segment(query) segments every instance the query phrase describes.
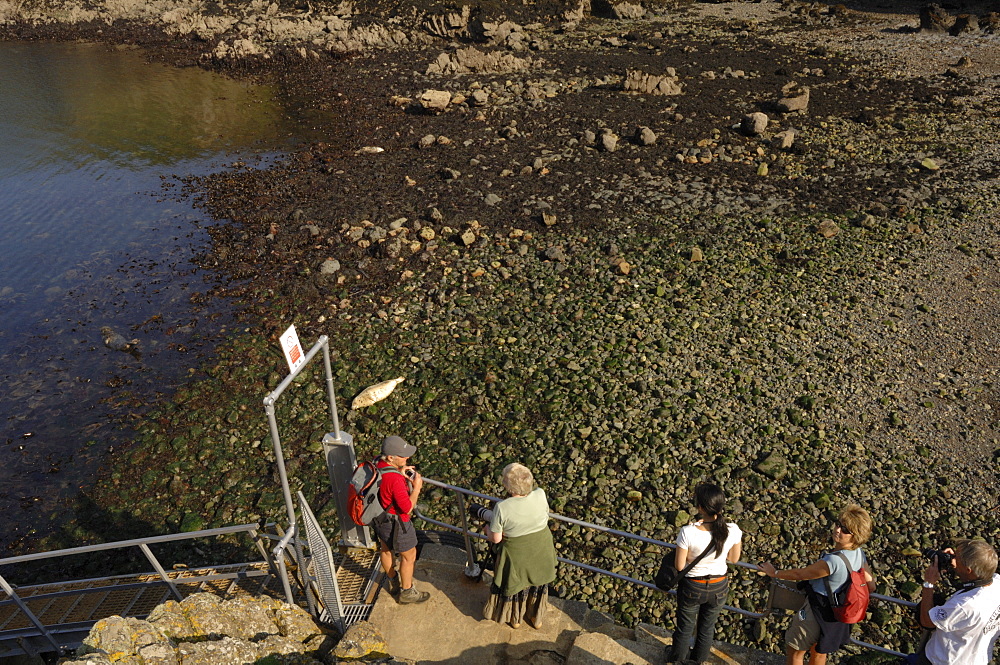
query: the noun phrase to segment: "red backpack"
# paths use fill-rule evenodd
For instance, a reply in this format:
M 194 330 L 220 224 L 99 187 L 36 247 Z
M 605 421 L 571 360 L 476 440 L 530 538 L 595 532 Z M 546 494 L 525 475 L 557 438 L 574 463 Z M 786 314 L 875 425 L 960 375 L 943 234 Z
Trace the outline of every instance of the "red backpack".
M 838 551 L 834 553 L 841 557 L 845 564 L 849 573 L 848 580 L 835 594 L 831 589 L 828 576 L 824 578 L 833 614 L 837 621 L 847 624 L 856 624 L 865 619 L 870 598 L 870 591 L 865 578 L 864 565 L 865 560 L 862 553 L 862 563 L 857 571 L 853 571 L 847 558 L 842 552 Z
M 366 526 L 371 524 L 372 520 L 385 512 L 378 499 L 381 482 L 383 473 L 401 473 L 393 467 L 379 469 L 375 461 L 358 463 L 349 483 L 347 503 L 348 513 L 353 522 L 360 526 Z

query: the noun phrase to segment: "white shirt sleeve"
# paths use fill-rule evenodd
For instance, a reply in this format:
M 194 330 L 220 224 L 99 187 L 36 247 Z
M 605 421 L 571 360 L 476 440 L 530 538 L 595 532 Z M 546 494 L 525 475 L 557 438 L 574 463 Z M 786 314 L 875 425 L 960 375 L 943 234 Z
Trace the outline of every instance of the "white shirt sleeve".
M 688 533 L 689 532 L 690 524 L 681 528 L 678 534 L 676 542 L 677 548 L 690 550 L 690 545 Z
M 931 608 L 929 614 L 931 621 L 939 630 L 952 632 L 964 630 L 974 626 L 975 615 L 966 610 L 963 594 L 953 596 L 943 605 Z

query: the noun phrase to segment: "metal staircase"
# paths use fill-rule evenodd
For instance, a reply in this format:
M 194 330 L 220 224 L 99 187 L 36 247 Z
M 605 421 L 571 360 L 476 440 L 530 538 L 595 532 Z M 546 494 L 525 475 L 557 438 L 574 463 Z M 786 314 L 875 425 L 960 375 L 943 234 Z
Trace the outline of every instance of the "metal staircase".
M 7 574 L 7 567 L 39 560 L 58 560 L 81 553 L 140 547 L 155 571 L 15 587 L 4 576 L 0 579 L 0 657 L 70 651 L 78 647 L 96 621 L 112 615 L 145 619 L 156 606 L 170 600 L 181 600 L 196 593 L 211 592 L 225 599 L 241 596 L 272 596 L 305 607 L 309 592 L 318 600 L 324 613 L 329 613 L 321 594 L 316 593 L 317 581 L 312 572 L 313 559 L 306 560 L 308 585 L 303 587 L 294 558 L 285 550 L 292 538 L 282 538 L 280 545 L 271 551 L 262 544 L 279 538 L 277 534 L 261 533 L 257 524 L 141 539 L 0 559 L 0 568 Z M 249 536 L 264 558 L 256 561 L 165 571 L 148 547 L 152 544 L 243 533 Z M 374 594 L 373 580 L 377 562 L 376 551 L 364 549 L 344 549 L 331 554 L 342 605 L 349 617 L 366 615 Z

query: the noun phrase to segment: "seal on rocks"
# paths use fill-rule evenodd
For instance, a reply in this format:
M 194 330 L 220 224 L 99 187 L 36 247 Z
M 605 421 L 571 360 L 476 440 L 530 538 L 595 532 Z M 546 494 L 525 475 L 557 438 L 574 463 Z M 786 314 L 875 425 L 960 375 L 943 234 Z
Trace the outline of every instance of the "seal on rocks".
M 103 326 L 100 330 L 105 346 L 112 350 L 126 352 L 138 359 L 142 358 L 139 348 L 140 341 L 137 339 L 128 340 L 108 326 Z

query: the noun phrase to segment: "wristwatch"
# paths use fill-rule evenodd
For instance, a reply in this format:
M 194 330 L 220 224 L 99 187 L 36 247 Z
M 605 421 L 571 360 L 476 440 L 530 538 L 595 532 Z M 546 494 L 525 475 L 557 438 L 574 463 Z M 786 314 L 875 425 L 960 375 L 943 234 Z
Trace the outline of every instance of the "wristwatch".
M 935 585 L 932 583 L 925 581 L 923 583 L 923 588 L 930 589 L 934 589 Z

